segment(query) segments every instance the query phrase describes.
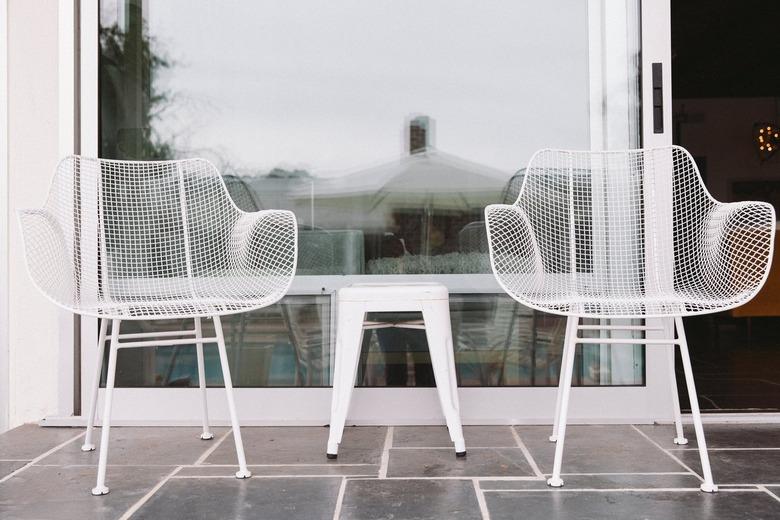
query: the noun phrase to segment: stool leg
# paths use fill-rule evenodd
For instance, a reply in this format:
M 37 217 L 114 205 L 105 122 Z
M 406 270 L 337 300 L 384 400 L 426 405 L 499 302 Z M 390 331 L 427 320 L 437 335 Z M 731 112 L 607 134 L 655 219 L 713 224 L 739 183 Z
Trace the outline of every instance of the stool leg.
M 327 446 L 327 457 L 334 460 L 337 456 L 338 448 L 341 441 L 357 372 L 357 368 L 361 347 L 361 340 L 365 310 L 362 302 L 342 302 L 337 305 L 337 319 L 334 375 L 329 438 Z
M 451 439 L 455 445 L 456 455 L 460 457 L 467 455 L 460 416 L 457 382 L 454 359 L 454 353 L 448 302 L 443 300 L 423 302 L 422 307 L 423 316 L 435 381 L 440 401 Z

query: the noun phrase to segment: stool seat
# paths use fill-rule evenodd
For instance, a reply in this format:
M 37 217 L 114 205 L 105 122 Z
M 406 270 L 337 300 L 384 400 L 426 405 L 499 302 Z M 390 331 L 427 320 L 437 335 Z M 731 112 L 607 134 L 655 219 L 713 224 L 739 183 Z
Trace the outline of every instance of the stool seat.
M 336 458 L 348 412 L 357 371 L 363 331 L 369 329 L 392 327 L 425 329 L 426 336 L 439 399 L 451 439 L 455 446 L 456 456 L 465 456 L 466 452 L 461 425 L 449 307 L 448 289 L 440 283 L 368 283 L 352 285 L 338 290 L 336 295 L 337 319 L 332 406 L 327 454 L 328 458 Z M 421 312 L 423 319 L 393 323 L 366 321 L 366 312 Z
M 444 285 L 437 283 L 366 283 L 364 284 L 355 284 L 339 289 L 337 293 L 337 301 L 354 301 L 369 302 L 417 300 L 448 300 L 449 295 L 447 289 Z

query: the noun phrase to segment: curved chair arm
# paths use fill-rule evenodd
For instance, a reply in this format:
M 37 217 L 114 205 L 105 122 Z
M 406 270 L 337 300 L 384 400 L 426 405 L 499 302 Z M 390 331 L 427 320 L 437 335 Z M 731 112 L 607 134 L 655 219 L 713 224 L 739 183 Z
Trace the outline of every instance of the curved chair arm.
M 49 211 L 42 209 L 19 210 L 18 215 L 23 241 L 24 254 L 28 271 L 35 285 L 49 298 L 59 305 L 71 309 L 75 309 L 74 276 L 74 260 L 67 246 L 65 234 L 56 218 Z
M 737 298 L 743 303 L 752 298 L 762 287 L 768 275 L 772 260 L 776 225 L 776 215 L 772 205 L 764 202 L 745 201 L 747 202 L 717 203 L 702 222 L 700 234 L 703 246 L 701 262 L 703 279 L 707 281 L 708 291 L 729 299 Z
M 523 209 L 516 205 L 493 204 L 486 207 L 485 216 L 489 245 L 491 266 L 500 284 L 508 293 L 529 303 L 534 303 L 532 294 L 542 292 L 545 282 L 545 274 L 543 260 L 531 222 Z
M 241 213 L 230 232 L 230 247 L 235 268 L 253 275 L 271 277 L 277 282 L 273 285 L 286 289 L 295 273 L 297 260 L 297 223 L 294 213 L 284 210 L 264 210 L 250 213 Z

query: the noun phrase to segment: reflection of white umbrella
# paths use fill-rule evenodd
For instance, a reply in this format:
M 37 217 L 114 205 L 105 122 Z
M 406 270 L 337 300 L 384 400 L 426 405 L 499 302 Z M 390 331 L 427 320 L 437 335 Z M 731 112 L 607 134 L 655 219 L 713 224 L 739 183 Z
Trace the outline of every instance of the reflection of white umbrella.
M 459 158 L 429 147 L 427 151 L 404 156 L 396 161 L 358 171 L 339 178 L 316 180 L 314 187 L 315 204 L 320 211 L 318 221 L 327 216 L 328 210 L 350 209 L 359 214 L 362 226 L 384 227 L 390 214 L 397 209 L 424 210 L 428 216 L 441 211 L 465 211 L 482 208 L 486 205 L 498 201 L 501 192 L 511 174 L 496 169 Z M 298 198 L 308 198 L 312 194 L 300 192 Z
M 382 199 L 390 195 L 403 195 L 396 202 L 410 202 L 410 207 L 420 208 L 422 204 L 429 203 L 438 208 L 457 209 L 469 209 L 495 201 L 495 194 L 501 191 L 510 175 L 499 170 L 462 159 L 431 148 L 427 151 L 405 156 L 396 161 L 358 171 L 340 178 L 325 180 L 315 188 L 318 198 L 370 196 L 373 200 Z

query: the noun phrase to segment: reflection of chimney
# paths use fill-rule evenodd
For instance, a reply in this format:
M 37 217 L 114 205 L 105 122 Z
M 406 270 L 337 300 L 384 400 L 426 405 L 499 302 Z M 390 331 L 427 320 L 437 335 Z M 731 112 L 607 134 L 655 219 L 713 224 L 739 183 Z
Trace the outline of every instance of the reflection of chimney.
M 426 115 L 417 115 L 407 118 L 406 132 L 406 138 L 407 150 L 410 155 L 419 153 L 423 153 L 433 146 L 434 128 L 434 121 Z

